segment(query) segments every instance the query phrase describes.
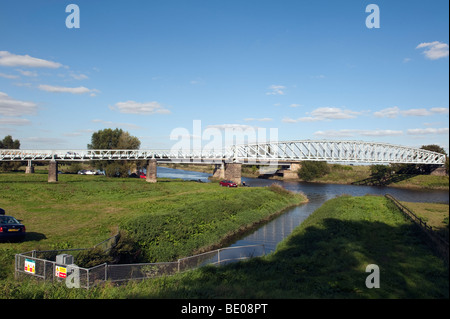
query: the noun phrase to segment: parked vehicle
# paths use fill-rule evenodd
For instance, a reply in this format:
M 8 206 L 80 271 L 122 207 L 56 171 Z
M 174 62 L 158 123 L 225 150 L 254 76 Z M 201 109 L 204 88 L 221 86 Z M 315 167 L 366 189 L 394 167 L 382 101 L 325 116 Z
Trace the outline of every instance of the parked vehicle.
M 0 241 L 12 241 L 14 240 L 21 241 L 25 238 L 26 232 L 26 227 L 15 218 L 11 216 L 5 215 L 0 215 Z
M 232 187 L 237 187 L 237 184 L 232 181 L 228 180 L 224 180 L 219 183 L 221 186 Z
M 139 177 L 142 179 L 146 179 L 146 174 L 142 173 L 141 172 Z

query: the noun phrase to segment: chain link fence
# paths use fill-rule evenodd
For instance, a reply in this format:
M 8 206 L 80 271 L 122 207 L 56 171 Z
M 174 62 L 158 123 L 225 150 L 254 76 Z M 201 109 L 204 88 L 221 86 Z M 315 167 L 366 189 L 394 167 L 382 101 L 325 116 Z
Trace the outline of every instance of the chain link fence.
M 265 250 L 264 245 L 248 245 L 246 246 L 239 246 L 220 249 L 180 259 L 173 262 L 146 263 L 126 264 L 109 264 L 105 263 L 89 268 L 83 268 L 73 264 L 64 264 L 58 261 L 58 256 L 65 255 L 73 256 L 75 260 L 78 253 L 87 249 L 54 250 L 44 251 L 31 251 L 15 255 L 15 276 L 17 280 L 25 276 L 32 276 L 36 278 L 44 280 L 65 282 L 66 285 L 71 288 L 83 288 L 88 289 L 105 281 L 116 282 L 121 282 L 131 280 L 140 280 L 162 276 L 166 276 L 208 265 L 223 265 L 229 263 L 265 255 Z M 108 250 L 119 240 L 117 235 L 97 245 L 93 248 L 101 247 L 104 250 Z

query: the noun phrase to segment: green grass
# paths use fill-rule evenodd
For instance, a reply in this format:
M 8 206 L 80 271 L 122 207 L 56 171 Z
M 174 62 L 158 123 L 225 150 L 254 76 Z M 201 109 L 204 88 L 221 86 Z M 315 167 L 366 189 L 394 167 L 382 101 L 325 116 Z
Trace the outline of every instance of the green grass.
M 424 244 L 421 234 L 392 204 L 383 197 L 366 196 L 362 197 L 351 197 L 345 196 L 328 201 L 299 226 L 292 234 L 281 243 L 275 252 L 267 256 L 225 266 L 219 267 L 210 266 L 172 276 L 146 280 L 141 282 L 130 282 L 118 288 L 110 284 L 86 291 L 82 289 L 68 289 L 61 285 L 49 283 L 38 285 L 28 282 L 23 283 L 27 288 L 26 292 L 16 288 L 21 284 L 10 281 L 3 287 L 10 297 L 26 295 L 32 298 L 251 298 L 255 299 L 288 298 L 428 298 L 449 298 L 448 268 L 444 265 L 443 261 L 431 253 L 429 247 Z M 380 288 L 366 288 L 365 283 L 367 275 L 365 269 L 368 264 L 377 264 L 380 269 Z
M 0 174 L 0 206 L 10 214 L 23 221 L 27 228 L 27 237 L 23 243 L 0 243 L 0 279 L 13 277 L 14 254 L 34 250 L 41 250 L 91 247 L 117 232 L 118 228 L 126 230 L 142 252 L 141 261 L 169 261 L 220 245 L 222 241 L 259 222 L 272 216 L 287 207 L 306 201 L 304 196 L 291 193 L 283 193 L 273 188 L 222 188 L 216 183 L 201 183 L 176 180 L 159 180 L 157 184 L 147 183 L 140 179 L 125 179 L 109 178 L 102 176 L 60 175 L 58 183 L 48 184 L 46 174 L 28 174 Z
M 3 298 L 179 298 L 341 298 L 449 298 L 449 285 L 448 268 L 440 258 L 433 254 L 417 227 L 403 217 L 396 207 L 383 197 L 368 196 L 360 197 L 343 196 L 327 202 L 312 214 L 285 239 L 271 255 L 220 267 L 211 266 L 166 277 L 130 282 L 119 287 L 109 284 L 96 287 L 88 291 L 81 289 L 69 289 L 58 283 L 35 283 L 29 280 L 22 281 L 6 280 L 2 281 Z M 195 206 L 192 199 L 197 198 L 199 207 L 206 198 L 202 187 L 210 187 L 217 200 L 226 200 L 229 189 L 184 182 L 174 182 L 143 186 L 132 185 L 139 193 L 140 187 L 154 187 L 154 193 L 146 191 L 144 197 L 128 199 L 130 226 L 133 220 L 152 214 L 153 202 L 163 201 L 162 207 L 172 204 L 162 216 L 168 216 L 173 208 L 183 209 L 185 202 Z M 380 269 L 380 288 L 368 289 L 365 285 L 366 278 L 369 274 L 364 271 L 368 264 L 377 264 Z M 1 263 L 14 253 L 14 247 L 6 248 L 0 258 Z M 264 197 L 282 193 L 278 190 L 265 189 Z M 104 184 L 99 193 L 107 192 L 109 198 L 115 197 Z M 231 205 L 229 212 L 220 211 L 225 216 L 229 216 L 235 206 Z M 241 197 L 235 197 L 241 204 L 250 192 Z M 246 192 L 248 188 L 230 190 L 237 194 L 242 191 Z M 118 181 L 109 186 L 116 190 Z M 170 195 L 175 201 L 166 200 Z M 224 217 L 223 222 L 227 223 L 228 219 Z M 191 185 L 187 191 L 185 185 Z M 171 183 L 172 187 L 164 186 Z

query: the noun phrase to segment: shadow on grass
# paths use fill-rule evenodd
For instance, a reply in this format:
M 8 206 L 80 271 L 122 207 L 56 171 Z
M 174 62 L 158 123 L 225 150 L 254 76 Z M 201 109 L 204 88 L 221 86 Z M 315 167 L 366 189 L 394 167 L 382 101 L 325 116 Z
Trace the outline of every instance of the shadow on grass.
M 152 297 L 175 298 L 449 298 L 449 283 L 448 270 L 441 259 L 435 256 L 424 243 L 422 235 L 414 225 L 402 225 L 395 227 L 379 222 L 357 221 L 344 221 L 330 218 L 323 220 L 320 228 L 311 226 L 293 235 L 273 254 L 264 257 L 220 267 L 210 266 L 176 276 L 160 295 Z M 367 289 L 365 282 L 368 275 L 365 271 L 368 264 L 377 264 L 380 270 L 380 288 Z

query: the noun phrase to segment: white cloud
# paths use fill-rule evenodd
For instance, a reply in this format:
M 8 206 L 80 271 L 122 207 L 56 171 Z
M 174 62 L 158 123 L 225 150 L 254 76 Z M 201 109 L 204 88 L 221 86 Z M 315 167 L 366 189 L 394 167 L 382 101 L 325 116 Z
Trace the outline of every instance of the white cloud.
M 432 113 L 441 114 L 449 114 L 449 108 L 431 108 L 430 110 Z
M 396 136 L 403 135 L 403 131 L 389 130 L 367 130 L 347 129 L 341 129 L 343 130 L 338 130 L 318 131 L 313 134 L 318 136 L 333 137 L 353 137 L 357 135 L 368 136 L 374 136 L 378 137 L 383 136 Z
M 0 114 L 6 116 L 20 116 L 28 114 L 35 114 L 37 107 L 35 103 L 31 102 L 17 100 L 8 96 L 6 93 L 0 92 Z
M 130 129 L 140 129 L 141 127 L 135 124 L 129 123 L 124 123 L 108 121 L 103 120 L 99 119 L 95 119 L 91 121 L 94 123 L 100 123 L 111 128 L 116 127 L 126 127 Z
M 404 116 L 428 116 L 432 114 L 433 113 L 424 108 L 420 109 L 410 109 L 405 111 L 401 111 L 401 114 Z
M 424 129 L 409 129 L 407 130 L 407 134 L 411 135 L 415 135 L 442 134 L 449 134 L 449 128 L 426 128 Z
M 12 75 L 8 74 L 0 73 L 0 77 L 2 77 L 8 79 L 16 79 L 20 77 L 16 75 Z
M 207 127 L 208 129 L 212 129 L 227 130 L 241 130 L 254 129 L 254 127 L 249 125 L 235 124 L 221 124 L 219 125 L 208 125 Z
M 22 126 L 31 124 L 31 121 L 27 119 L 17 118 L 0 118 L 0 125 L 7 125 L 18 126 Z
M 311 112 L 311 114 L 314 118 L 321 119 L 345 119 L 356 118 L 356 114 L 357 116 L 361 113 L 349 110 L 344 110 L 339 108 L 331 107 L 323 107 L 315 110 Z
M 281 121 L 287 123 L 308 122 L 312 122 L 328 120 L 341 119 L 349 119 L 356 118 L 357 114 L 358 115 L 362 113 L 349 110 L 339 108 L 331 107 L 321 107 L 323 108 L 318 108 L 314 110 L 309 114 L 313 116 L 302 117 L 295 119 L 289 118 L 285 118 Z
M 424 49 L 423 54 L 429 59 L 434 60 L 446 57 L 450 56 L 449 55 L 449 45 L 438 41 L 433 41 L 435 42 L 422 43 L 417 46 L 416 49 Z
M 98 90 L 94 89 L 89 89 L 85 87 L 81 86 L 82 87 L 63 87 L 59 86 L 43 85 L 39 85 L 38 88 L 45 91 L 55 93 L 64 93 L 79 94 L 83 94 L 90 93 L 91 96 L 95 96 L 95 94 L 99 92 Z
M 0 66 L 8 66 L 13 67 L 15 66 L 45 68 L 58 68 L 63 66 L 59 63 L 54 62 L 32 57 L 28 55 L 16 55 L 11 53 L 7 51 L 0 51 Z
M 285 94 L 283 90 L 287 87 L 280 85 L 272 85 L 268 88 L 272 91 L 266 92 L 266 95 L 283 95 Z
M 291 104 L 288 106 L 294 108 L 299 107 L 303 105 L 298 104 Z
M 17 70 L 18 72 L 25 76 L 30 77 L 37 77 L 38 75 L 36 71 L 29 71 L 18 69 Z
M 114 110 L 118 110 L 120 113 L 135 114 L 149 115 L 150 114 L 171 114 L 170 110 L 165 108 L 155 101 L 151 102 L 141 103 L 129 100 L 129 101 L 116 103 L 115 106 L 110 106 L 110 109 Z
M 266 122 L 271 121 L 274 119 L 270 118 L 247 118 L 243 120 L 246 121 L 255 121 Z
M 427 109 L 423 108 L 419 109 L 410 109 L 401 111 L 396 105 L 395 107 L 387 108 L 380 111 L 374 112 L 374 116 L 376 117 L 383 118 L 395 118 L 400 114 L 404 116 L 429 116 L 435 114 L 448 114 L 450 109 L 446 108 L 435 108 Z
M 388 118 L 393 118 L 397 117 L 400 111 L 400 110 L 396 105 L 395 107 L 387 108 L 380 111 L 374 113 L 375 118 L 376 117 L 383 118 L 387 117 Z
M 84 80 L 90 78 L 87 75 L 83 74 L 70 73 L 69 75 L 73 78 L 77 80 Z

